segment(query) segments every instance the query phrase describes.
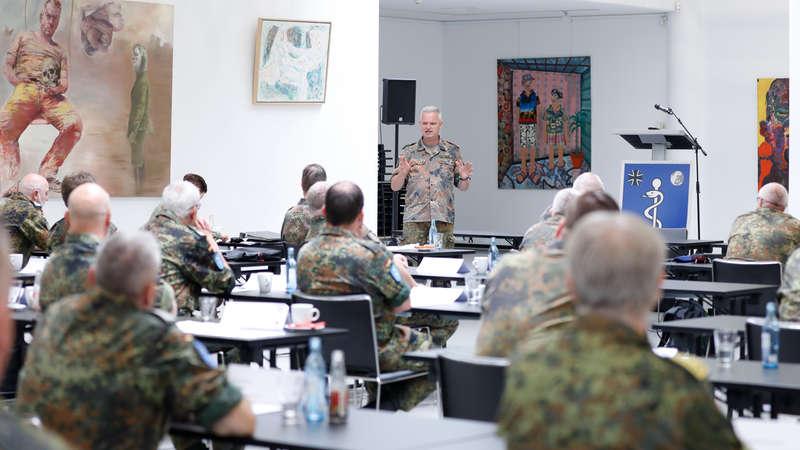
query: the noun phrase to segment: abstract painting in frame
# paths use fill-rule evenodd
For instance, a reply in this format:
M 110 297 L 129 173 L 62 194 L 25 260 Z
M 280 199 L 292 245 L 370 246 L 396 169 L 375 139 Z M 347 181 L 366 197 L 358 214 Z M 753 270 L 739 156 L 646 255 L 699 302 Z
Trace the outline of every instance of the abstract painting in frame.
M 559 189 L 570 186 L 578 175 L 591 169 L 591 62 L 588 56 L 576 57 L 559 57 L 502 59 L 497 61 L 498 138 L 498 189 Z
M 770 182 L 778 182 L 788 189 L 789 183 L 789 78 L 759 78 L 757 82 L 757 115 L 758 145 L 757 149 L 758 161 L 758 184 L 757 189 Z
M 331 22 L 320 22 L 268 19 L 259 19 L 254 62 L 253 97 L 254 103 L 324 103 L 326 94 L 326 86 L 331 27 Z

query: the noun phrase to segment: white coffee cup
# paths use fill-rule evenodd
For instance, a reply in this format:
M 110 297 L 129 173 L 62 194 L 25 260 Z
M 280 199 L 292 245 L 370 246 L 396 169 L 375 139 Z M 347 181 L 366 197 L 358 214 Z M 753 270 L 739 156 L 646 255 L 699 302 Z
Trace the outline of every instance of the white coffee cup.
M 291 305 L 292 322 L 296 324 L 301 324 L 313 322 L 319 319 L 320 315 L 320 311 L 311 304 L 305 303 L 300 303 Z
M 13 253 L 9 255 L 9 260 L 12 268 L 16 271 L 22 270 L 23 256 L 21 253 Z
M 260 294 L 269 294 L 272 290 L 272 273 L 258 273 L 256 274 L 259 290 Z

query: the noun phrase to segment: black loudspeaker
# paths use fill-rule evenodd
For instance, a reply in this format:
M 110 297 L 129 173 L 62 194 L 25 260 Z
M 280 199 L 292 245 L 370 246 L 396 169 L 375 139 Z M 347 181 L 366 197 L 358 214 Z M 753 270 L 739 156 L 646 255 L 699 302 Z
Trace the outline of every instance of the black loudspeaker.
M 383 79 L 383 102 L 382 115 L 381 120 L 383 124 L 415 124 L 415 109 L 416 80 Z

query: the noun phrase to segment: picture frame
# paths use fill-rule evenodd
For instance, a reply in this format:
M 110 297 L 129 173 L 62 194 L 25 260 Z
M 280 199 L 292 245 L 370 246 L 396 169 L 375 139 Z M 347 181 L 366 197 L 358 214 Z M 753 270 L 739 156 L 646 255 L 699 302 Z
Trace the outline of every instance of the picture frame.
M 285 103 L 303 103 L 320 104 L 325 102 L 327 91 L 327 76 L 330 50 L 331 22 L 264 18 L 259 18 L 257 36 L 255 44 L 252 99 L 254 104 Z

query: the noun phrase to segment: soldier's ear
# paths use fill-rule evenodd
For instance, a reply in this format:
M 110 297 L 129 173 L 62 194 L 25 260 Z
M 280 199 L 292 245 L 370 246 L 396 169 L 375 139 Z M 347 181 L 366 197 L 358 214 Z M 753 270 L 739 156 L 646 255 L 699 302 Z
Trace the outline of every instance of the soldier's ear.
M 67 230 L 68 232 L 70 224 L 69 211 L 67 210 L 64 214 L 64 219 Z
M 562 240 L 564 236 L 565 230 L 565 219 L 561 219 L 558 226 L 557 227 L 555 236 L 558 240 Z
M 86 283 L 89 288 L 96 286 L 96 270 L 94 266 L 90 266 L 87 276 Z

